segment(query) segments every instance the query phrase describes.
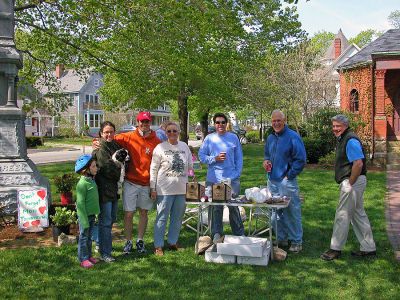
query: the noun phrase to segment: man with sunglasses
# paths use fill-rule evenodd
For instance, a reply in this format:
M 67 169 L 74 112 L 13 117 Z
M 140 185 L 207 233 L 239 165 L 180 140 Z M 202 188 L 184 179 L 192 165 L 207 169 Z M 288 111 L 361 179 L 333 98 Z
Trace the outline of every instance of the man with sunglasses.
M 221 113 L 216 113 L 213 117 L 216 131 L 206 136 L 199 150 L 199 157 L 202 163 L 208 164 L 206 183 L 207 187 L 211 187 L 215 183 L 230 181 L 234 197 L 240 194 L 240 177 L 243 165 L 243 155 L 241 145 L 236 134 L 226 130 L 228 120 L 225 114 Z M 223 205 L 219 206 L 212 206 L 213 216 L 211 227 L 211 231 L 214 243 L 220 242 L 223 235 Z M 238 207 L 229 207 L 229 217 L 230 225 L 234 235 L 240 236 L 244 235 L 244 228 Z
M 280 110 L 274 110 L 271 115 L 271 120 L 273 131 L 268 137 L 265 144 L 263 165 L 268 174 L 268 187 L 273 195 L 289 196 L 291 200 L 287 208 L 280 209 L 274 217 L 274 222 L 278 222 L 278 229 L 276 235 L 279 246 L 288 247 L 288 243 L 291 243 L 289 251 L 295 253 L 302 251 L 302 241 L 303 231 L 302 226 L 301 203 L 299 196 L 299 189 L 297 181 L 297 177 L 303 169 L 306 163 L 306 151 L 302 140 L 300 136 L 286 125 L 286 119 L 284 113 Z
M 114 139 L 120 146 L 128 150 L 130 158 L 125 175 L 125 179 L 123 187 L 124 228 L 126 243 L 123 250 L 124 254 L 130 254 L 133 248 L 132 237 L 134 212 L 138 209 L 139 213 L 138 234 L 136 244 L 137 252 L 141 254 L 147 253 L 143 239 L 147 227 L 148 219 L 148 212 L 153 206 L 153 201 L 150 197 L 150 165 L 154 148 L 161 142 L 154 131 L 150 127 L 152 119 L 150 112 L 143 111 L 137 115 L 137 126 L 136 130 L 116 135 Z M 93 147 L 97 148 L 96 142 L 93 142 Z

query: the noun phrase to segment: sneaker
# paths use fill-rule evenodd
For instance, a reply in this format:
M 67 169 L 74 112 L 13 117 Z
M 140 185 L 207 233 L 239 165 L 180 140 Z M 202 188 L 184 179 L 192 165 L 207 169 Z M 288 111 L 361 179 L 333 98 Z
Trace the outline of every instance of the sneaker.
M 361 251 L 352 251 L 351 254 L 352 256 L 361 257 L 375 257 L 376 255 L 376 251 L 363 251 L 359 250 Z
M 337 250 L 330 249 L 321 254 L 320 258 L 324 260 L 329 261 L 336 259 L 338 259 L 341 255 L 341 251 Z
M 94 258 L 95 257 L 90 257 L 89 260 L 93 265 L 99 262 L 98 259 Z
M 169 245 L 168 248 L 169 250 L 174 251 L 178 251 L 183 248 L 180 247 L 176 244 L 171 244 L 173 245 Z
M 215 235 L 214 233 L 213 244 L 216 245 L 218 243 L 222 243 L 224 239 L 224 236 L 221 236 L 221 234 L 217 233 Z
M 160 247 L 156 247 L 154 251 L 154 254 L 157 256 L 163 256 L 164 254 L 163 249 Z
M 123 250 L 123 254 L 127 255 L 131 253 L 133 248 L 132 241 L 128 240 L 128 242 L 127 240 Z
M 101 260 L 107 263 L 111 263 L 115 261 L 115 258 L 111 257 L 113 256 L 106 255 L 104 255 L 100 257 L 100 261 Z
M 291 244 L 290 248 L 289 249 L 290 252 L 295 253 L 300 253 L 298 252 L 302 251 L 302 245 L 300 244 Z
M 82 267 L 87 269 L 93 267 L 94 265 L 89 261 L 91 260 L 85 260 L 81 262 L 80 265 Z
M 145 245 L 143 240 L 138 240 L 136 243 L 137 251 L 140 254 L 148 253 L 147 252 L 146 248 L 145 250 Z

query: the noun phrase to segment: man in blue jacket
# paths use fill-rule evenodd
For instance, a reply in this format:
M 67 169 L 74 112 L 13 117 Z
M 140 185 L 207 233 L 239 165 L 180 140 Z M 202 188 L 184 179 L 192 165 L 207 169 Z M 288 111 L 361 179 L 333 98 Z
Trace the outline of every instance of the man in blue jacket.
M 216 113 L 213 117 L 213 121 L 215 125 L 216 132 L 207 135 L 202 145 L 199 150 L 199 157 L 202 163 L 208 164 L 206 183 L 206 187 L 211 187 L 213 183 L 218 183 L 230 180 L 233 194 L 239 196 L 240 188 L 240 177 L 243 165 L 243 157 L 241 145 L 236 134 L 226 130 L 228 120 L 225 114 L 221 113 Z M 223 205 L 219 206 L 213 206 L 213 216 L 211 230 L 214 243 L 220 242 L 223 232 Z M 234 235 L 240 236 L 244 235 L 244 228 L 238 207 L 233 207 L 229 206 L 229 218 L 232 231 Z
M 306 153 L 304 145 L 299 135 L 294 131 L 287 127 L 284 113 L 279 110 L 274 110 L 271 115 L 272 121 L 272 125 L 274 132 L 268 136 L 265 146 L 263 167 L 268 171 L 268 187 L 273 195 L 289 196 L 291 200 L 288 207 L 283 209 L 278 210 L 276 218 L 278 225 L 276 236 L 279 245 L 286 247 L 290 241 L 290 246 L 289 251 L 296 253 L 302 251 L 302 239 L 303 233 L 302 226 L 301 203 L 299 196 L 299 189 L 297 181 L 297 177 L 303 169 L 306 163 Z

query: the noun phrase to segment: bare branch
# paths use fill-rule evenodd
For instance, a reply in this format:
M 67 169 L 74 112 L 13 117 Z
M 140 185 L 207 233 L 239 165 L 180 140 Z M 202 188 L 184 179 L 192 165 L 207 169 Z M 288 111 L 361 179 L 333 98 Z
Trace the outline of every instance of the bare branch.
M 28 23 L 23 20 L 15 17 L 15 21 L 23 24 L 27 26 L 35 28 L 41 31 L 55 39 L 60 41 L 65 44 L 85 54 L 94 59 L 101 64 L 107 67 L 116 72 L 122 73 L 126 75 L 128 75 L 128 73 L 121 69 L 117 68 L 116 68 L 105 61 L 99 57 L 95 55 L 86 49 L 83 48 L 72 43 L 68 40 L 60 37 L 55 34 L 50 32 L 50 31 L 43 28 L 34 24 Z

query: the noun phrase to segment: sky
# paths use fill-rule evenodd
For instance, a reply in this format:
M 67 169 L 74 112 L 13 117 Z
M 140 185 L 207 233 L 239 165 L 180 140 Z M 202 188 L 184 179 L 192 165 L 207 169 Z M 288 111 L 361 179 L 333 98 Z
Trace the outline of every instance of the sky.
M 309 0 L 307 3 L 306 0 L 298 0 L 297 10 L 299 14 L 299 19 L 302 24 L 302 28 L 312 36 L 316 33 L 323 30 L 336 34 L 341 29 L 344 34 L 348 39 L 354 37 L 363 30 L 370 29 L 385 31 L 391 28 L 388 18 L 389 14 L 396 10 L 400 10 L 400 0 Z

